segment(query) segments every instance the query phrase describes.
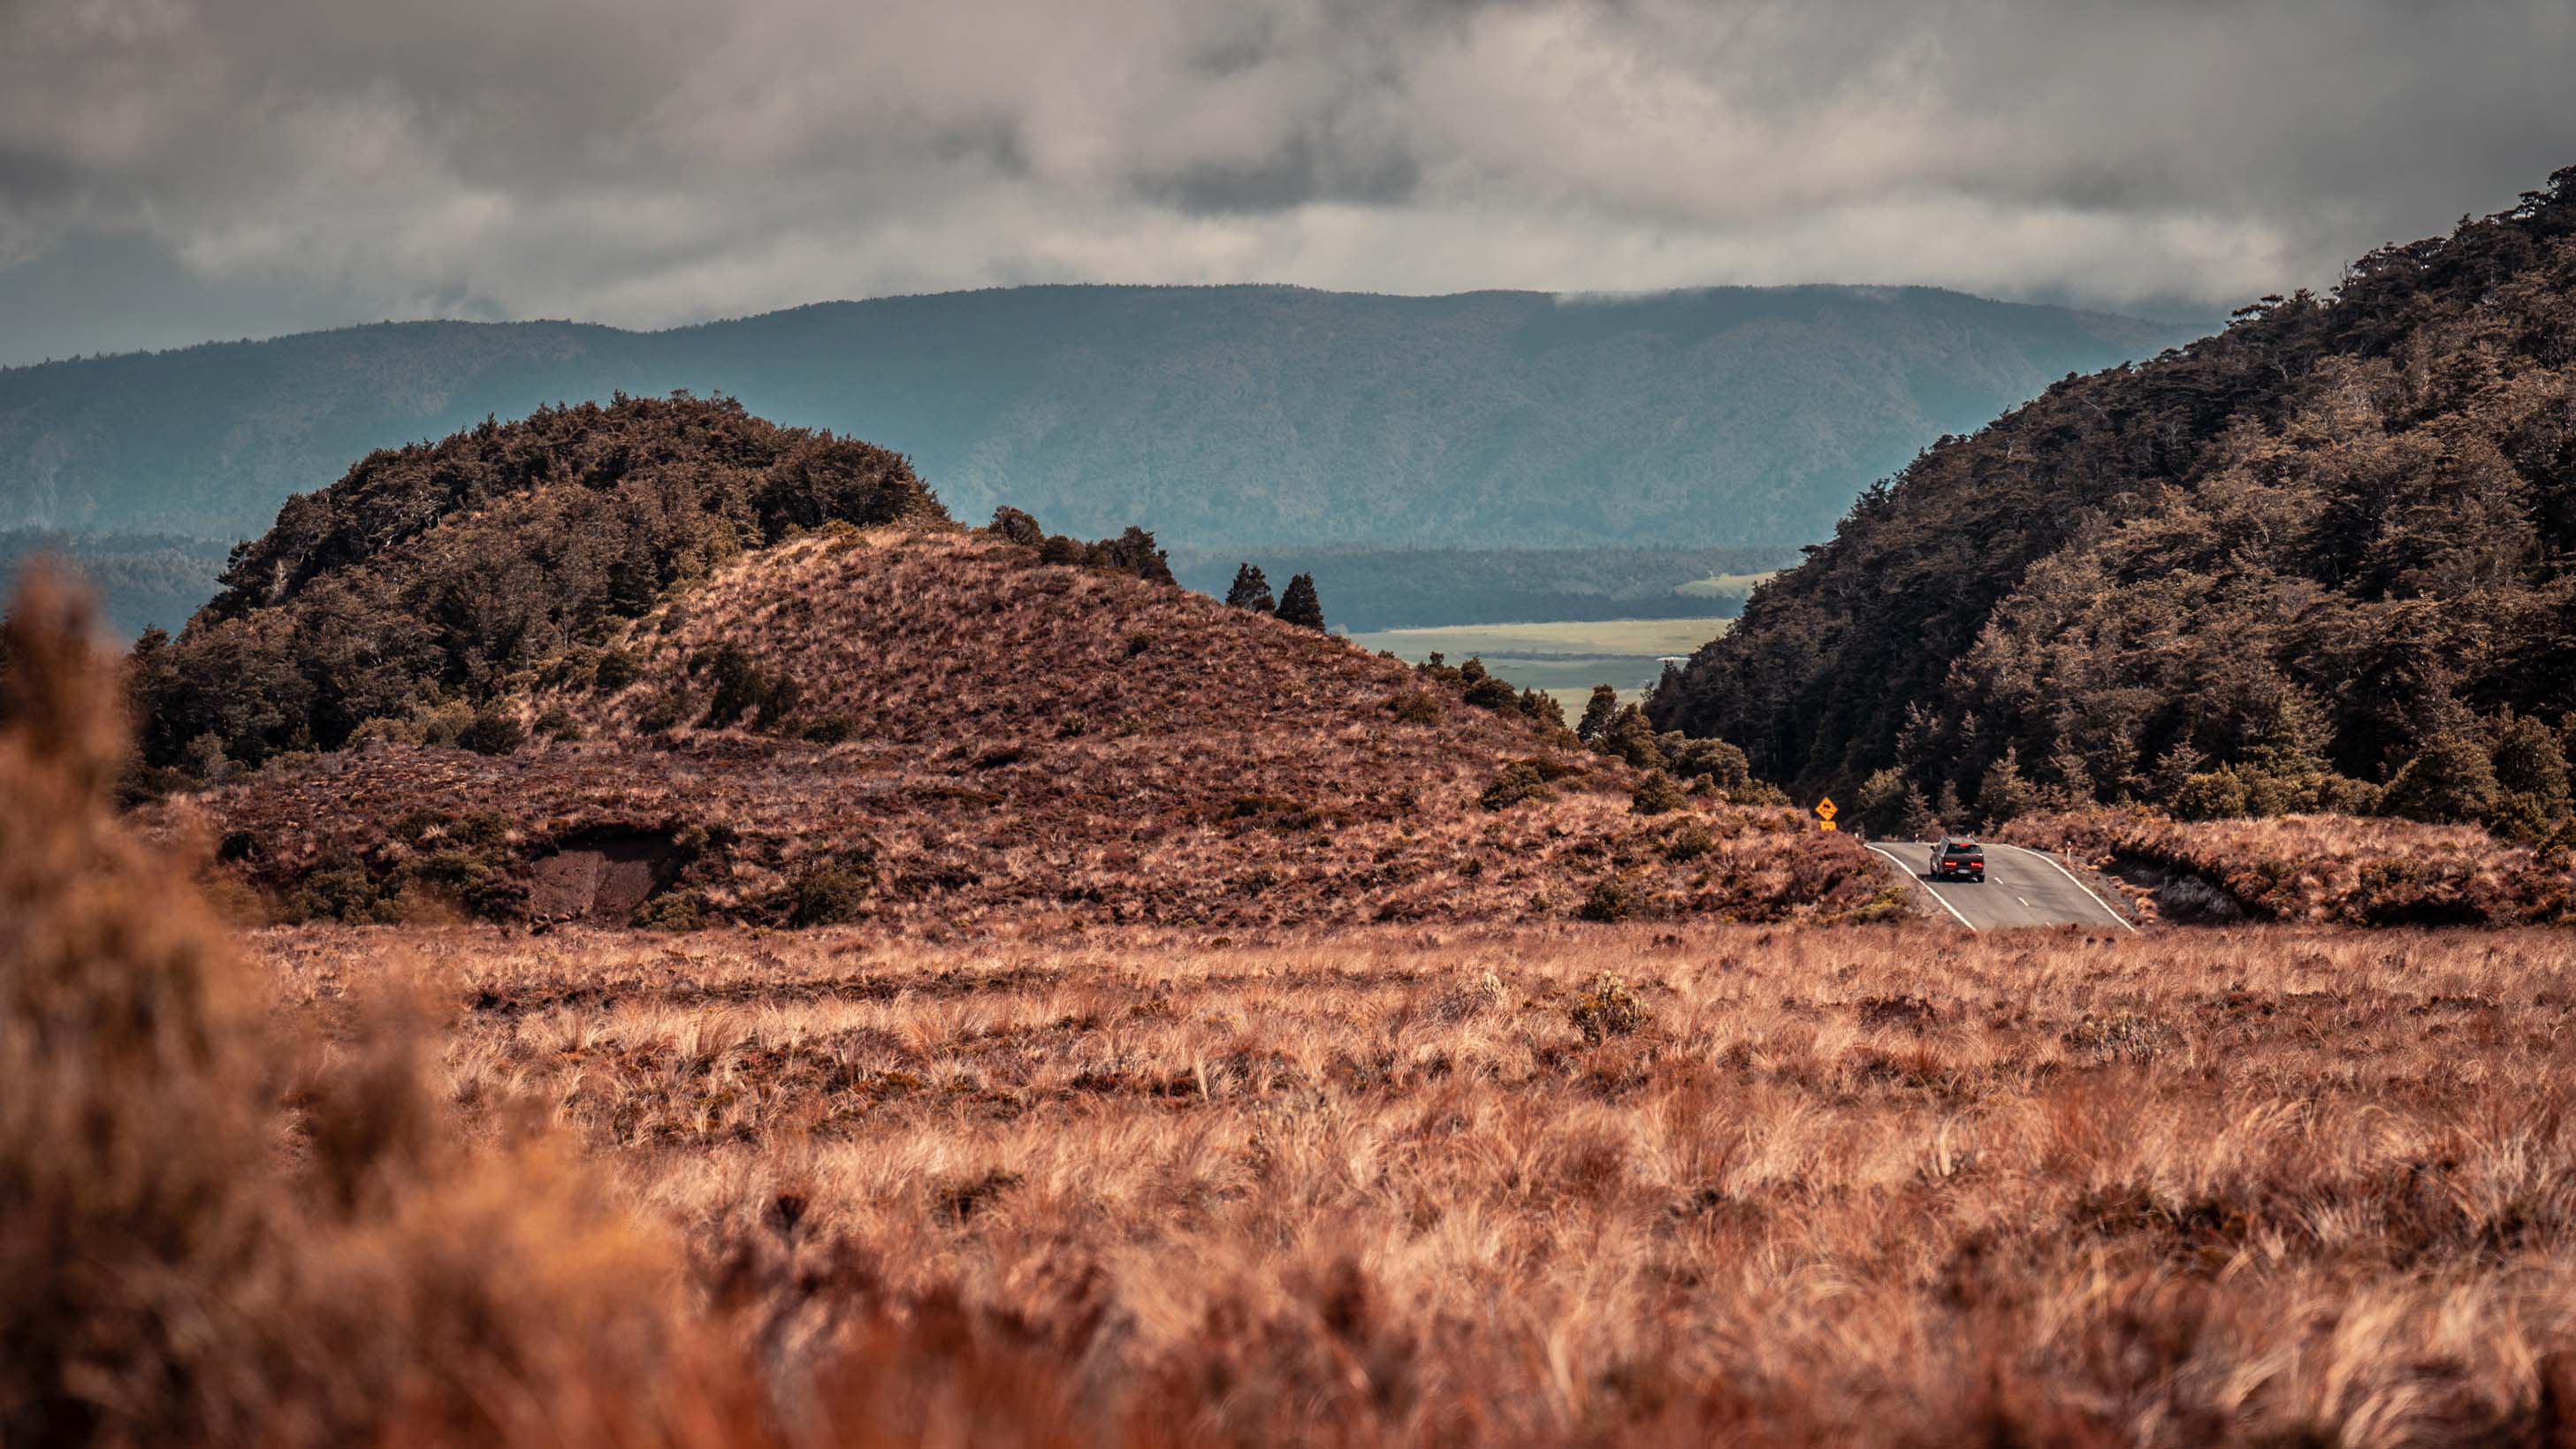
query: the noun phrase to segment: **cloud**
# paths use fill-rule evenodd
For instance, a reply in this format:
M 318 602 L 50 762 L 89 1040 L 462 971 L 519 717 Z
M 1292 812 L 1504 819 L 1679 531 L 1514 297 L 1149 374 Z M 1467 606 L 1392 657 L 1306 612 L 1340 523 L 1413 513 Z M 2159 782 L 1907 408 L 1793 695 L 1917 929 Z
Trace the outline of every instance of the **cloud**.
M 2576 155 L 2576 13 L 2561 0 L 1329 0 L 617 0 L 446 0 L 436 5 L 349 6 L 336 0 L 0 0 L 0 361 L 88 346 L 28 291 L 100 238 L 153 247 L 194 290 L 154 292 L 157 319 L 101 317 L 116 338 L 240 314 L 244 297 L 293 298 L 278 314 L 567 316 L 652 326 L 844 296 L 1042 280 L 1283 281 L 1359 289 L 1623 291 L 1726 282 L 1901 281 L 2131 308 L 2219 306 L 2276 288 L 2329 285 L 2351 255 L 2503 204 Z

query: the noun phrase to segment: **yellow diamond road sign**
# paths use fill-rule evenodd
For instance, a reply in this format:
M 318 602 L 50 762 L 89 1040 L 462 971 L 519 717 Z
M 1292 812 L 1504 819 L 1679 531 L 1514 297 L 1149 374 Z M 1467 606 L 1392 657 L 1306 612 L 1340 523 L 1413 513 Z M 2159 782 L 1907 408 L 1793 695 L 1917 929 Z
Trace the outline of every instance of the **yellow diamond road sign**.
M 1837 815 L 1837 808 L 1829 796 L 1820 800 L 1814 808 L 1814 812 L 1820 819 L 1831 820 Z

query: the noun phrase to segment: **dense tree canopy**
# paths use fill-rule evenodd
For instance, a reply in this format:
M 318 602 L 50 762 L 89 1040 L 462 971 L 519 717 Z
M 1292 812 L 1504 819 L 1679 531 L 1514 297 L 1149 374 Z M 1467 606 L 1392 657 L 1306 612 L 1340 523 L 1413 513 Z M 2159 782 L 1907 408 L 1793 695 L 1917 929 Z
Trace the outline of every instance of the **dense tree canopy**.
M 2150 800 L 2202 814 L 2381 808 L 2436 818 L 2564 811 L 2563 733 L 2576 691 L 2576 167 L 2513 208 L 2442 238 L 2382 249 L 2357 263 L 2333 297 L 2266 297 L 2220 335 L 2142 364 L 2066 381 L 1969 438 L 1947 438 L 1858 502 L 1831 542 L 1754 594 L 1737 629 L 1706 647 L 1652 697 L 1656 723 L 1742 744 L 1760 774 L 1813 787 L 1869 786 L 1891 819 L 1907 812 L 1907 787 L 1956 792 L 1989 817 L 2039 797 Z M 2507 790 L 2492 770 L 2508 759 L 2528 788 Z
M 165 765 L 187 758 L 256 762 L 283 750 L 336 747 L 370 719 L 397 719 L 432 703 L 489 699 L 509 678 L 595 635 L 609 619 L 640 615 L 671 587 L 740 552 L 825 523 L 945 522 L 945 512 L 901 456 L 860 442 L 766 423 L 729 400 L 618 398 L 610 404 L 547 409 L 511 425 L 489 421 L 437 443 L 372 453 L 330 488 L 289 500 L 270 533 L 235 550 L 220 591 L 175 640 L 149 633 L 134 655 L 148 760 Z

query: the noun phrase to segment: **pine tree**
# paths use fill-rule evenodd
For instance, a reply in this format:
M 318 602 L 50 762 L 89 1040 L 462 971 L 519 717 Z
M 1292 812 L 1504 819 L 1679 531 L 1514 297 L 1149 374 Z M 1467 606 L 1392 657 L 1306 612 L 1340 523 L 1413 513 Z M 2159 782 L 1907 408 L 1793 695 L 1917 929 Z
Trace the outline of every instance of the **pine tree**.
M 2161 756 L 2149 776 L 2148 784 L 2154 798 L 2151 802 L 2170 808 L 2171 804 L 2185 789 L 2192 777 L 2202 772 L 2209 761 L 2207 755 L 2185 738 L 2177 742 Z
M 2292 686 L 2283 688 L 2272 701 L 2261 733 L 2245 759 L 2256 772 L 2284 779 L 2298 779 L 2330 772 L 2322 748 L 2331 735 L 2322 710 L 2304 691 Z
M 1905 787 L 1902 806 L 1898 818 L 1897 830 L 1905 839 L 1923 841 L 1935 840 L 1945 829 L 1931 803 L 1925 796 L 1919 785 L 1909 784 Z
M 2017 747 L 2008 746 L 2003 756 L 1988 767 L 1981 777 L 1978 793 L 1978 805 L 1990 824 L 1999 824 L 2031 811 L 2038 804 L 2038 792 L 2021 772 L 2018 765 Z
M 1619 706 L 1616 688 L 1606 684 L 1595 686 L 1576 728 L 1577 737 L 1586 742 L 1597 740 L 1607 728 L 1618 711 Z
M 1293 576 L 1278 604 L 1277 617 L 1286 622 L 1320 630 L 1326 629 L 1326 619 L 1311 575 L 1302 573 Z
M 1274 613 L 1278 607 L 1262 570 L 1249 562 L 1243 562 L 1224 600 L 1229 606 L 1264 613 Z
M 1936 831 L 1926 839 L 1962 828 L 1966 820 L 1967 810 L 1961 799 L 1955 782 L 1944 780 L 1934 808 Z

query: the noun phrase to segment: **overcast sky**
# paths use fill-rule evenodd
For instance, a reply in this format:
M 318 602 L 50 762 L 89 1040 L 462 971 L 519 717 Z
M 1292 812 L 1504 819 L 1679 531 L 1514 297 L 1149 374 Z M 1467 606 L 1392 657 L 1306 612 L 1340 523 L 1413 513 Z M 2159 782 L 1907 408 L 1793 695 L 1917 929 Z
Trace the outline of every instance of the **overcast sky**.
M 571 317 L 649 327 L 838 298 L 1040 281 L 1282 281 L 1343 289 L 1629 291 L 1719 283 L 1900 282 L 2163 314 L 2216 311 L 2267 290 L 2330 285 L 2350 255 L 2502 207 L 2576 156 L 2576 5 L 2567 0 L 1793 0 L 1782 3 L 1481 3 L 1477 0 L 309 0 L 0 0 L 0 363 L 395 317 Z

